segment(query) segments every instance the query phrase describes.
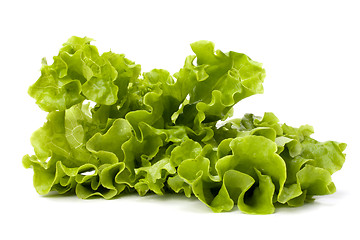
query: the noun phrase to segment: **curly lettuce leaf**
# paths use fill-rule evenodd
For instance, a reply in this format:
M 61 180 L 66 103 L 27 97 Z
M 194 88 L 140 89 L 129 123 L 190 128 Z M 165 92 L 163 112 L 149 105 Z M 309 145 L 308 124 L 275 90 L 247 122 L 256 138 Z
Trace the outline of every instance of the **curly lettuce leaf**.
M 206 121 L 204 122 L 222 120 L 226 117 L 233 105 L 245 98 L 255 94 L 263 93 L 263 88 L 262 83 L 265 77 L 265 72 L 260 63 L 255 62 L 250 59 L 244 54 L 234 52 L 224 53 L 219 50 L 215 52 L 213 43 L 208 41 L 200 41 L 190 44 L 196 55 L 197 63 L 196 68 L 192 62 L 186 62 L 184 68 L 197 69 L 202 72 L 197 75 L 202 76 L 201 80 L 196 83 L 189 94 L 189 107 L 185 108 L 181 117 L 185 119 L 181 121 L 186 122 L 192 120 L 187 118 L 188 112 L 197 111 L 199 115 L 199 122 Z
M 81 94 L 81 84 L 79 80 L 70 78 L 63 74 L 59 74 L 63 77 L 60 79 L 55 69 L 48 65 L 44 59 L 43 64 L 41 71 L 41 75 L 39 79 L 29 88 L 28 92 L 31 97 L 35 98 L 38 106 L 45 111 L 51 112 L 57 110 L 64 110 L 84 100 L 84 98 Z M 58 63 L 54 60 L 54 65 Z
M 54 56 L 54 62 L 49 67 L 44 59 L 40 78 L 29 89 L 29 95 L 36 99 L 36 103 L 44 110 L 49 112 L 57 110 L 65 110 L 80 102 L 86 98 L 100 104 L 107 105 L 112 105 L 121 100 L 126 94 L 126 89 L 130 79 L 135 78 L 140 74 L 140 66 L 125 58 L 124 55 L 118 55 L 110 52 L 100 55 L 96 47 L 89 43 L 93 40 L 86 37 L 82 38 L 76 37 L 71 37 L 63 46 L 60 50 L 58 56 Z

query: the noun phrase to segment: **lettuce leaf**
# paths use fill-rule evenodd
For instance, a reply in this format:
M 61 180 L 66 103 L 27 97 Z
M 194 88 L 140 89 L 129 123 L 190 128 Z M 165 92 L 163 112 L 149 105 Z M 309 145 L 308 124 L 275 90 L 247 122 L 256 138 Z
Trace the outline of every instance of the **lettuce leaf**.
M 62 47 L 50 66 L 43 59 L 40 78 L 29 88 L 29 93 L 41 109 L 48 112 L 47 119 L 43 126 L 34 132 L 30 140 L 34 150 L 34 155 L 24 155 L 23 166 L 34 170 L 33 184 L 36 190 L 41 196 L 55 190 L 59 194 L 74 193 L 81 198 L 99 196 L 109 200 L 125 192 L 136 192 L 142 196 L 150 192 L 160 195 L 171 193 L 183 194 L 188 197 L 195 196 L 214 212 L 231 211 L 235 206 L 246 214 L 269 214 L 274 212 L 277 205 L 300 206 L 317 195 L 333 194 L 336 189 L 330 176 L 344 165 L 346 144 L 333 141 L 320 142 L 312 138 L 313 128 L 307 124 L 297 128 L 282 124 L 272 112 L 265 112 L 262 117 L 246 114 L 242 118 L 230 119 L 235 104 L 251 95 L 263 93 L 263 81 L 266 73 L 261 64 L 252 60 L 244 54 L 231 51 L 226 53 L 215 49 L 214 44 L 208 41 L 200 41 L 190 44 L 195 55 L 187 56 L 183 67 L 173 75 L 162 69 L 155 69 L 141 74 L 141 67 L 121 54 L 107 52 L 100 54 L 89 38 L 71 37 Z

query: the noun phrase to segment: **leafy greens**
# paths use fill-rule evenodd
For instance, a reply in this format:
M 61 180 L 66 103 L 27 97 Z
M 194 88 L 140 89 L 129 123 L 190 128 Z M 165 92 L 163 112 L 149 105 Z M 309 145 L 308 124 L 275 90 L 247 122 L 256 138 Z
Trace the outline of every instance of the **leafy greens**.
M 258 214 L 269 214 L 275 211 L 275 203 L 293 206 L 301 206 L 315 195 L 323 195 L 335 192 L 335 188 L 330 175 L 343 167 L 346 144 L 333 141 L 319 142 L 310 137 L 313 132 L 312 127 L 307 125 L 296 128 L 281 123 L 273 113 L 266 112 L 263 117 L 246 114 L 243 118 L 226 120 L 231 117 L 234 104 L 251 95 L 263 93 L 263 81 L 266 73 L 261 64 L 240 53 L 215 51 L 213 42 L 199 41 L 190 45 L 195 54 L 187 57 L 183 67 L 172 76 L 167 70 L 157 69 L 141 74 L 141 67 L 121 54 L 106 52 L 100 55 L 96 47 L 90 44 L 91 38 L 71 37 L 63 46 L 50 66 L 43 58 L 40 78 L 29 88 L 29 92 L 41 109 L 48 112 L 47 122 L 31 136 L 31 141 L 35 154 L 23 156 L 23 165 L 34 170 L 34 185 L 38 194 L 75 192 L 80 199 L 98 196 L 110 199 L 124 192 L 137 192 L 140 196 L 150 192 L 161 195 L 167 192 L 183 193 L 188 197 L 195 196 L 215 212 L 230 211 L 236 204 L 243 213 Z M 220 120 L 225 122 L 220 126 L 216 125 Z

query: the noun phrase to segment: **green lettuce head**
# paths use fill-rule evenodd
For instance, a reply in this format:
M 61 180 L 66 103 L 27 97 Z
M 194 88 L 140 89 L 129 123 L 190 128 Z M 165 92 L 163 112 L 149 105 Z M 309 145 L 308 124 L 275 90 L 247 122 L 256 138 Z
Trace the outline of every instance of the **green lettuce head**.
M 141 67 L 121 54 L 107 52 L 100 54 L 89 38 L 71 37 L 62 47 L 50 66 L 43 59 L 40 78 L 29 88 L 29 93 L 41 109 L 49 113 L 43 126 L 34 132 L 31 138 L 34 154 L 23 156 L 23 165 L 27 168 L 32 168 L 34 172 L 33 180 L 36 191 L 42 195 L 54 190 L 60 194 L 72 192 L 82 199 L 97 196 L 110 200 L 124 192 L 136 192 L 141 196 L 151 192 L 160 195 L 171 192 L 196 197 L 215 212 L 230 211 L 236 205 L 242 212 L 252 214 L 269 214 L 275 212 L 275 205 L 301 206 L 315 196 L 335 193 L 335 186 L 331 179 L 332 174 L 341 169 L 345 159 L 346 144 L 333 141 L 319 142 L 312 138 L 313 128 L 307 125 L 296 128 L 281 123 L 273 113 L 267 112 L 261 117 L 248 114 L 239 119 L 230 119 L 235 104 L 251 95 L 263 93 L 264 70 L 261 64 L 252 60 L 244 54 L 231 51 L 226 53 L 215 49 L 213 42 L 201 41 L 190 44 L 195 55 L 186 57 L 183 67 L 173 75 L 162 69 L 155 69 L 141 74 Z

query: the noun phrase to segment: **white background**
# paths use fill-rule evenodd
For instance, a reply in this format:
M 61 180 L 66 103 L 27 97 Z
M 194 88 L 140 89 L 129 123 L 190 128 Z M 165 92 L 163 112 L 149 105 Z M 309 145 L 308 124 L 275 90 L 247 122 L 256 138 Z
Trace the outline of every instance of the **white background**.
M 1 170 L 0 239 L 19 239 L 23 237 L 34 239 L 116 239 L 125 238 L 218 239 L 228 237 L 238 238 L 297 239 L 336 239 L 347 236 L 355 239 L 360 236 L 358 227 L 360 194 L 359 181 L 360 134 L 359 112 L 360 16 L 357 1 L 195 1 L 63 1 L 1 1 L 0 6 L 0 54 L 1 82 L 0 90 L 1 108 L 0 126 Z M 142 197 L 131 195 L 108 201 L 103 199 L 81 200 L 75 197 L 39 196 L 32 187 L 32 170 L 23 168 L 21 162 L 22 156 L 33 151 L 29 140 L 31 133 L 44 123 L 45 115 L 27 94 L 27 89 L 40 75 L 41 58 L 46 56 L 50 63 L 63 43 L 72 35 L 92 37 L 101 52 L 110 50 L 124 54 L 141 65 L 144 72 L 156 68 L 163 68 L 175 73 L 182 65 L 186 56 L 191 54 L 190 43 L 202 39 L 214 41 L 216 48 L 226 52 L 231 50 L 247 54 L 254 60 L 263 63 L 267 73 L 264 85 L 265 93 L 242 101 L 236 107 L 235 116 L 239 117 L 248 111 L 260 115 L 267 111 L 274 112 L 281 121 L 293 126 L 309 124 L 315 127 L 315 138 L 321 141 L 334 140 L 347 143 L 347 158 L 342 170 L 332 176 L 338 191 L 334 194 L 317 198 L 314 203 L 298 208 L 281 208 L 271 215 L 246 215 L 237 210 L 226 213 L 214 214 L 198 200 L 179 197 L 150 196 Z

